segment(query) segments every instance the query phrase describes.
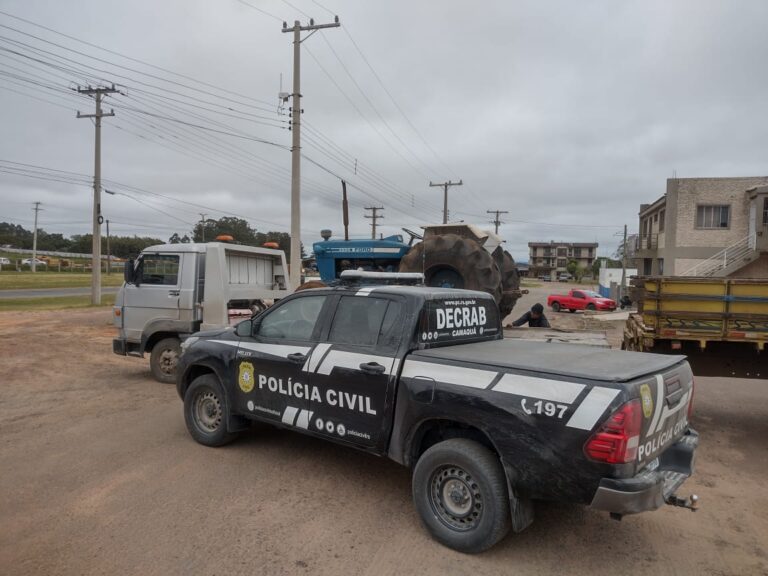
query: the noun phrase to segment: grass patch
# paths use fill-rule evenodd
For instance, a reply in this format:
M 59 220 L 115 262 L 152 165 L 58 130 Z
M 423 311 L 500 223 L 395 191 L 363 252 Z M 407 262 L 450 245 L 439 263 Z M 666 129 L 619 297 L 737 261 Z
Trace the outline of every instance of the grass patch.
M 84 296 L 48 297 L 25 298 L 11 299 L 0 299 L 0 312 L 5 311 L 30 311 L 93 307 L 100 307 L 113 306 L 116 294 L 104 294 L 102 297 L 102 302 L 101 306 L 92 306 L 90 300 L 90 295 Z
M 87 287 L 91 285 L 91 273 L 46 272 L 39 271 L 35 273 L 28 271 L 17 272 L 13 271 L 1 271 L 0 276 L 0 290 L 17 289 L 35 289 L 56 288 Z M 102 286 L 121 286 L 123 282 L 123 276 L 121 272 L 108 275 L 101 273 Z

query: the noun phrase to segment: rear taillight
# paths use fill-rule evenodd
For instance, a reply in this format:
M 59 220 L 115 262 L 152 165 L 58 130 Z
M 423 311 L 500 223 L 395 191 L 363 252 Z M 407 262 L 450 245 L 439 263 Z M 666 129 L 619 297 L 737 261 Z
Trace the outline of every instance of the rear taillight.
M 593 460 L 613 464 L 628 463 L 636 458 L 642 422 L 642 408 L 640 399 L 635 399 L 624 404 L 608 418 L 586 443 L 584 449 L 587 456 Z
M 692 379 L 690 392 L 690 396 L 688 405 L 687 414 L 688 421 L 690 422 L 692 418 L 694 405 L 695 380 Z

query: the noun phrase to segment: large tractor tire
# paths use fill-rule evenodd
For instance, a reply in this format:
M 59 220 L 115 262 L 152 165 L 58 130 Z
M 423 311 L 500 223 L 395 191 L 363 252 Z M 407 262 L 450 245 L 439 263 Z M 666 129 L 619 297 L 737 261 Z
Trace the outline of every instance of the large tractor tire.
M 500 316 L 502 320 L 511 313 L 520 295 L 520 280 L 516 263 L 510 254 L 500 246 L 494 251 L 493 256 L 501 272 L 502 290 L 502 294 L 501 299 L 498 303 L 500 312 Z
M 452 234 L 427 236 L 423 241 L 413 247 L 400 261 L 399 272 L 422 272 L 425 277 L 425 283 L 429 286 L 455 288 L 484 291 L 492 295 L 498 304 L 502 297 L 502 284 L 500 270 L 493 258 L 478 242 Z

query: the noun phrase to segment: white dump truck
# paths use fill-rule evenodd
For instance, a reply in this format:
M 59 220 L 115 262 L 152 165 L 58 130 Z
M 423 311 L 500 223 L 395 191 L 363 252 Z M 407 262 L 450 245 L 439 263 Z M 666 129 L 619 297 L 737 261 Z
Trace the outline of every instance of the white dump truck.
M 256 313 L 290 293 L 285 254 L 280 250 L 216 242 L 211 243 L 165 244 L 146 248 L 136 260 L 126 263 L 124 284 L 118 292 L 113 310 L 113 321 L 119 336 L 113 340 L 113 352 L 119 355 L 142 357 L 149 352 L 152 375 L 160 382 L 174 382 L 181 342 L 197 331 L 228 326 L 234 313 Z

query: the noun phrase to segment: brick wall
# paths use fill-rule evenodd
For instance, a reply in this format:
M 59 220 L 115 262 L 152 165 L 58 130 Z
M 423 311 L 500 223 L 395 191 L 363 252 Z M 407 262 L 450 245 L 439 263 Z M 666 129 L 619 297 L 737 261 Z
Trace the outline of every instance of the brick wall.
M 675 181 L 677 192 L 677 222 L 676 247 L 702 247 L 725 248 L 748 236 L 748 223 L 749 207 L 745 191 L 753 186 L 768 185 L 768 177 L 754 177 L 750 178 L 702 178 L 680 179 Z M 726 229 L 695 229 L 697 206 L 702 204 L 713 204 L 730 205 L 730 227 Z M 676 274 L 680 271 L 676 264 Z

